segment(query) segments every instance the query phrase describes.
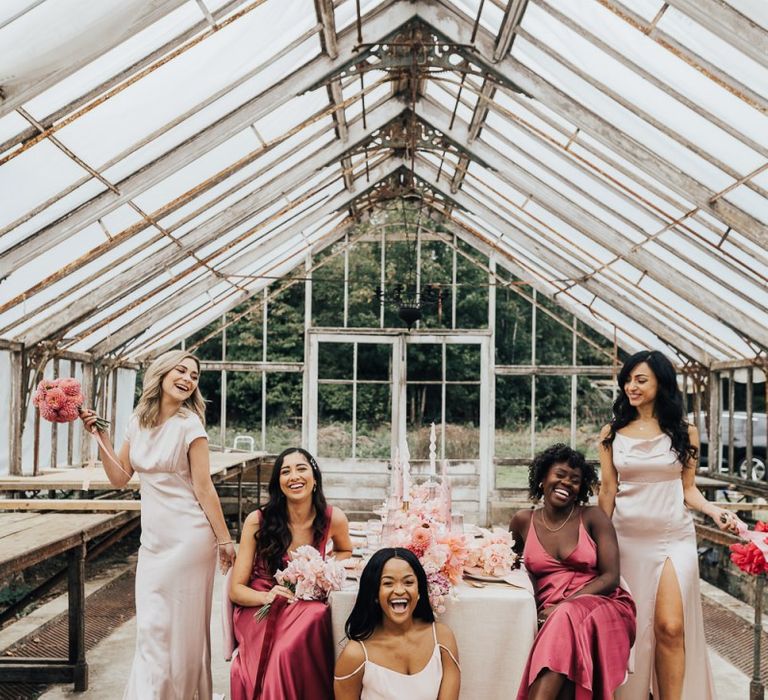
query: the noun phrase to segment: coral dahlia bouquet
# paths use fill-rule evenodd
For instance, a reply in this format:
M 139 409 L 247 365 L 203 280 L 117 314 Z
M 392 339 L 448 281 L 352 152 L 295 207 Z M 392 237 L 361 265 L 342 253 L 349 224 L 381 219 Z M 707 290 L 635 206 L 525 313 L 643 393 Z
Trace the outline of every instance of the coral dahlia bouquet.
M 751 532 L 743 523 L 739 530 L 739 535 L 742 539 L 747 540 L 747 544 L 733 544 L 729 546 L 731 560 L 743 571 L 752 575 L 768 574 L 768 523 L 759 521 Z
M 44 378 L 38 385 L 32 399 L 34 405 L 40 412 L 41 417 L 45 420 L 58 423 L 70 423 L 78 418 L 84 399 L 80 383 L 76 378 L 60 378 L 49 380 Z M 96 425 L 99 430 L 106 430 L 109 426 L 109 422 L 99 417 L 96 421 Z
M 333 558 L 323 559 L 319 551 L 311 545 L 302 545 L 291 553 L 291 558 L 285 569 L 279 570 L 275 573 L 275 578 L 278 583 L 292 591 L 297 599 L 323 601 L 327 599 L 330 592 L 341 589 L 346 577 L 346 571 L 342 563 Z M 268 616 L 272 603 L 267 603 L 260 608 L 255 615 L 256 619 L 260 621 Z

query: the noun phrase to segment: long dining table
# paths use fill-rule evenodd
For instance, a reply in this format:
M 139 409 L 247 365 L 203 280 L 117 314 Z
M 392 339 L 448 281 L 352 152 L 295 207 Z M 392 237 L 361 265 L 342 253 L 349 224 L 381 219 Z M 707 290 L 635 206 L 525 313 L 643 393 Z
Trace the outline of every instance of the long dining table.
M 457 640 L 461 670 L 461 700 L 508 700 L 516 695 L 525 664 L 537 630 L 536 609 L 531 584 L 523 571 L 516 571 L 506 579 L 512 583 L 462 581 L 455 589 L 455 597 L 446 601 L 446 611 L 437 619 L 452 628 Z M 332 619 L 334 649 L 337 657 L 346 644 L 344 625 L 352 609 L 357 593 L 357 582 L 349 581 L 345 589 L 331 593 L 330 603 Z

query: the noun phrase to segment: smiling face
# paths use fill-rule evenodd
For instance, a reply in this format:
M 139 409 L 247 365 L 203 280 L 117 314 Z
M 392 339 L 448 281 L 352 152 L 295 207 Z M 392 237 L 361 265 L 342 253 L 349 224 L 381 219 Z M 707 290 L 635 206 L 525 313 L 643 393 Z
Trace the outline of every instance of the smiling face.
M 555 508 L 561 508 L 569 506 L 575 502 L 578 497 L 583 477 L 581 469 L 572 467 L 566 463 L 556 462 L 549 469 L 542 483 L 543 499 Z
M 379 588 L 378 600 L 384 617 L 397 625 L 411 619 L 419 598 L 418 580 L 412 568 L 405 560 L 393 557 L 386 562 L 383 568 Z
M 630 373 L 628 378 L 623 388 L 631 406 L 636 408 L 643 405 L 654 403 L 658 389 L 658 384 L 656 376 L 647 363 L 643 362 L 635 366 Z
M 281 491 L 289 501 L 296 502 L 311 497 L 315 483 L 314 474 L 307 458 L 301 452 L 294 452 L 285 456 L 279 474 L 279 483 Z
M 182 403 L 192 396 L 199 383 L 199 368 L 197 363 L 192 357 L 187 357 L 182 360 L 171 369 L 164 377 L 162 383 L 162 393 L 177 402 Z

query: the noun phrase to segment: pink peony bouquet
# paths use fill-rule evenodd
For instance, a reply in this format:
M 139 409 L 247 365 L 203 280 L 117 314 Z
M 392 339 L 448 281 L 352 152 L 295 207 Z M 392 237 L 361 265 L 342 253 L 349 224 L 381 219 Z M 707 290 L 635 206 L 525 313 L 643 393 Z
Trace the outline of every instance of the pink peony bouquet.
M 446 532 L 444 528 L 436 527 L 417 513 L 409 511 L 405 516 L 403 525 L 392 531 L 385 542 L 387 546 L 407 548 L 416 555 L 423 567 L 427 576 L 430 601 L 434 612 L 438 614 L 445 612 L 445 601 L 447 596 L 452 595 L 454 585 L 460 581 L 468 553 L 466 539 L 463 535 L 453 535 Z
M 512 550 L 513 541 L 511 533 L 496 527 L 492 532 L 485 534 L 481 540 L 475 544 L 469 552 L 466 567 L 476 569 L 486 575 L 500 577 L 509 573 L 518 556 Z
M 742 570 L 752 575 L 768 574 L 768 523 L 758 521 L 752 532 L 743 523 L 739 528 L 739 536 L 743 539 L 748 540 L 748 544 L 733 544 L 729 546 L 731 560 Z
M 76 378 L 61 378 L 50 380 L 43 380 L 39 383 L 32 400 L 34 405 L 40 412 L 41 417 L 49 422 L 64 423 L 72 422 L 78 418 L 84 399 L 80 383 Z M 109 422 L 99 416 L 95 422 L 98 429 L 104 431 L 109 427 Z
M 310 545 L 303 545 L 291 554 L 291 559 L 285 569 L 275 572 L 275 578 L 278 583 L 292 591 L 297 599 L 325 601 L 332 590 L 340 590 L 346 578 L 346 571 L 342 563 L 332 558 L 324 560 L 318 550 Z M 260 608 L 255 615 L 256 619 L 260 621 L 267 617 L 272 603 L 267 603 Z

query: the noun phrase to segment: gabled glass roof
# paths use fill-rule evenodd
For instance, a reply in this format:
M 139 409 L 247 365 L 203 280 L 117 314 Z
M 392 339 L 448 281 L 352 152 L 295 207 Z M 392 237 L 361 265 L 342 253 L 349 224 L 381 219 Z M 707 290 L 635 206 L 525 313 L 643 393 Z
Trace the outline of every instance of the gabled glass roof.
M 370 188 L 396 171 L 410 171 L 451 203 L 445 227 L 596 329 L 629 348 L 653 345 L 700 362 L 765 356 L 768 334 L 768 50 L 768 4 L 755 0 L 622 0 L 364 1 L 340 0 L 169 0 L 152 3 L 127 0 L 118 7 L 84 1 L 14 0 L 0 10 L 0 339 L 135 359 L 177 341 L 305 263 L 305 256 L 338 238 L 371 207 Z

